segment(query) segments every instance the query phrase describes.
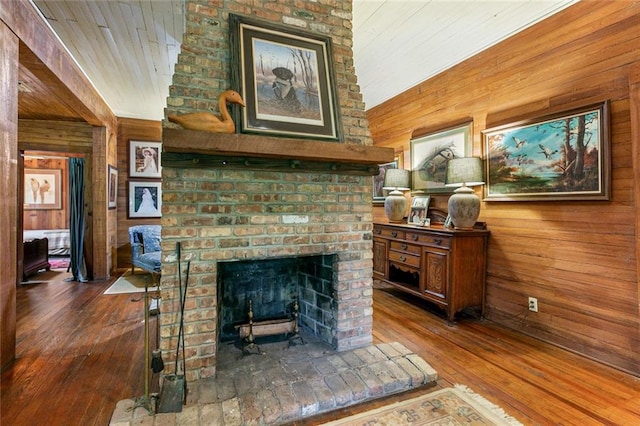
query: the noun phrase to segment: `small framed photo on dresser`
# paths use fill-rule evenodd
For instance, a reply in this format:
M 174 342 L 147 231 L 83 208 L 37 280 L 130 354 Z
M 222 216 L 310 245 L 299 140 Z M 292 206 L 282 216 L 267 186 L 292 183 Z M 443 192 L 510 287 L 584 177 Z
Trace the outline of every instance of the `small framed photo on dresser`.
M 408 217 L 408 224 L 423 226 L 427 220 L 427 216 L 428 209 L 430 202 L 430 196 L 417 196 L 413 198 L 411 206 L 410 213 Z

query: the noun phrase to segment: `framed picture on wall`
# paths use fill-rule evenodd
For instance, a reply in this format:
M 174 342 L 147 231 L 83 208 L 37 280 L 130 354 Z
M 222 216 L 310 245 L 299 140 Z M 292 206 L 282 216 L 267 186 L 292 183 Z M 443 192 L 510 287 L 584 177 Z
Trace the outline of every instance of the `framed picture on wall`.
M 395 152 L 394 161 L 378 165 L 379 169 L 378 175 L 374 176 L 372 185 L 373 203 L 375 205 L 383 205 L 389 191 L 382 189 L 386 172 L 389 169 L 394 169 L 403 168 L 403 153 L 401 150 Z
M 410 142 L 411 155 L 412 193 L 448 193 L 453 192 L 453 188 L 445 187 L 446 172 L 448 161 L 453 158 L 465 157 L 467 153 L 471 151 L 471 136 L 472 122 L 426 134 L 422 136 L 413 138 Z
M 30 169 L 24 168 L 24 210 L 37 210 L 58 209 L 62 209 L 62 196 L 61 169 Z
M 118 175 L 118 170 L 114 166 L 108 165 L 108 185 L 107 189 L 108 197 L 108 209 L 115 209 L 117 206 L 117 197 Z
M 337 140 L 341 138 L 336 87 L 334 82 L 331 46 L 331 38 L 286 27 L 231 14 L 229 18 L 231 43 L 232 81 L 234 87 L 241 95 L 247 105 L 241 110 L 240 130 L 244 133 L 274 134 L 293 137 Z
M 555 200 L 609 200 L 611 176 L 609 130 L 609 109 L 608 102 L 596 104 L 543 117 L 528 119 L 483 131 L 487 157 L 485 201 L 532 201 Z
M 162 182 L 136 181 L 129 181 L 129 218 L 148 218 L 161 217 L 162 197 Z
M 130 141 L 130 149 L 129 172 L 129 177 L 152 178 L 161 178 L 161 150 L 162 144 L 161 142 L 139 141 Z
M 373 177 L 373 204 L 384 204 L 384 202 L 388 192 L 387 190 L 383 190 L 383 186 L 385 175 L 387 170 L 392 169 L 396 169 L 399 167 L 397 158 L 392 162 L 377 165 L 379 168 L 379 174 Z

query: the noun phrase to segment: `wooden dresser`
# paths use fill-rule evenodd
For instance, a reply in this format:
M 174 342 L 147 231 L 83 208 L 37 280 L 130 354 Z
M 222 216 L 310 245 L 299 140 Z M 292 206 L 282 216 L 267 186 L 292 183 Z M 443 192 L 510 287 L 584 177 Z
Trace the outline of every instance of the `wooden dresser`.
M 489 231 L 483 229 L 466 231 L 445 229 L 440 225 L 425 227 L 412 225 L 383 223 L 374 223 L 373 240 L 373 278 L 385 282 L 411 294 L 433 303 L 445 311 L 447 319 L 451 324 L 456 313 L 466 308 L 474 307 L 484 316 L 485 292 L 486 255 Z

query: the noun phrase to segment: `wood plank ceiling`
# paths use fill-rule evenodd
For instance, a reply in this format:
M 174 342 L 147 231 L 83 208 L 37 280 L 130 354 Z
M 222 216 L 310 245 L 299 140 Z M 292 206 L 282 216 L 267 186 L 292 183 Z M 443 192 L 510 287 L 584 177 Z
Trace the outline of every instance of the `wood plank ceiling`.
M 353 0 L 354 58 L 356 71 L 367 108 L 371 108 L 529 26 L 572 4 L 578 0 L 520 0 L 504 1 L 470 0 L 464 1 L 444 0 Z M 184 30 L 184 0 L 92 0 L 80 2 L 76 0 L 32 0 L 115 114 L 120 117 L 161 120 Z M 19 118 L 76 120 L 80 117 L 67 107 L 64 101 L 51 92 L 46 81 L 39 81 L 21 59 L 20 79 L 23 83 L 19 97 Z

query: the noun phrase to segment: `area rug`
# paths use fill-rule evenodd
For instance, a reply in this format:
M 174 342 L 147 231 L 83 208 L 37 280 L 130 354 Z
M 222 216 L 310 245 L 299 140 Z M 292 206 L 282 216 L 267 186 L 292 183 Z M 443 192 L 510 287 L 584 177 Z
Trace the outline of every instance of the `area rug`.
M 148 287 L 148 292 L 156 291 L 159 289 L 154 284 L 152 275 L 149 273 L 136 270 L 135 274 L 132 275 L 130 270 L 127 270 L 124 274 L 115 281 L 104 293 L 105 294 L 141 293 L 145 291 L 145 283 Z
M 64 269 L 66 270 L 69 266 L 70 262 L 70 258 L 68 257 L 49 257 L 49 264 L 51 265 L 51 269 Z
M 488 425 L 511 426 L 522 425 L 517 420 L 506 414 L 504 410 L 462 385 L 456 385 L 452 388 L 447 388 L 440 390 L 408 400 L 399 402 L 386 406 L 324 424 L 326 426 L 386 425 L 390 426 L 403 425 L 421 426 L 428 425 Z

